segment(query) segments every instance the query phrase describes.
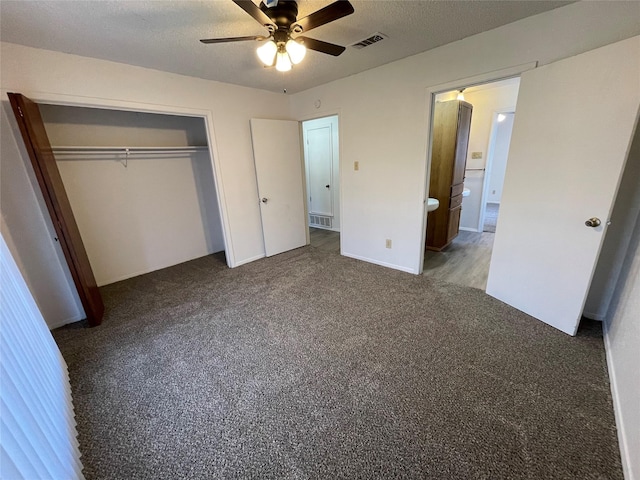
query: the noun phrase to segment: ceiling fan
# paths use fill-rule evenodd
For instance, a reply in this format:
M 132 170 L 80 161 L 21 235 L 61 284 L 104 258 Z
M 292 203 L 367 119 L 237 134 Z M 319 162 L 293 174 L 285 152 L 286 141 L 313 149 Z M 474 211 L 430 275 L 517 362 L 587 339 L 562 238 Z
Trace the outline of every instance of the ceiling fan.
M 296 0 L 263 0 L 258 7 L 252 0 L 231 0 L 262 25 L 268 29 L 269 36 L 250 36 L 204 39 L 200 39 L 202 43 L 209 44 L 255 40 L 265 42 L 256 50 L 260 59 L 266 66 L 275 66 L 278 71 L 287 71 L 291 69 L 293 64 L 297 64 L 304 58 L 307 48 L 316 51 L 334 56 L 338 56 L 345 51 L 345 47 L 300 35 L 313 29 L 354 13 L 354 8 L 348 0 L 339 0 L 301 19 L 297 19 L 298 7 Z

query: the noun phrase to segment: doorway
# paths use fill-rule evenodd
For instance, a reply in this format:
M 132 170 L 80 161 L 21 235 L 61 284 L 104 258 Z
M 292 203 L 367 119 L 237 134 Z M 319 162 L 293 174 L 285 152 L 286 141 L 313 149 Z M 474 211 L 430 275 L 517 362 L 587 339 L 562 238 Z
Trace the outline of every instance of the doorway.
M 303 148 L 305 171 L 306 201 L 307 206 L 310 244 L 325 251 L 340 253 L 340 188 L 339 129 L 339 119 L 337 115 L 302 121 Z
M 481 214 L 479 220 L 480 231 L 486 232 L 495 233 L 499 211 L 500 203 L 506 170 L 509 148 L 515 115 L 515 111 L 501 111 L 495 113 L 492 128 L 492 133 L 488 151 L 484 193 L 485 200 L 481 210 Z
M 519 75 L 521 79 L 517 101 L 517 116 L 509 149 L 509 160 L 486 288 L 487 294 L 570 335 L 575 335 L 607 228 L 607 223 L 615 198 L 637 119 L 639 101 L 637 83 L 629 79 L 638 77 L 638 43 L 635 37 L 541 66 L 521 66 L 429 88 L 427 103 L 431 111 L 436 94 L 467 84 L 472 85 L 498 78 L 506 78 Z M 430 158 L 433 142 L 430 137 L 425 153 L 426 179 L 430 176 Z M 427 225 L 427 191 L 425 187 L 423 218 Z M 423 270 L 424 248 L 420 248 L 419 272 Z M 612 91 L 618 92 L 614 97 L 606 94 Z M 423 227 L 421 245 L 426 236 Z M 610 71 L 621 73 L 612 77 Z M 608 162 L 601 162 L 604 154 Z
M 302 169 L 299 125 L 296 120 L 254 119 L 250 121 L 253 148 L 265 253 L 268 257 L 307 245 L 307 223 L 305 218 L 303 176 Z
M 430 248 L 428 235 L 422 273 L 449 282 L 481 289 L 486 288 L 500 200 L 510 138 L 519 86 L 519 76 L 441 92 L 434 95 L 434 110 L 447 102 L 451 104 L 457 102 L 470 105 L 472 109 L 471 121 L 467 131 L 468 141 L 464 163 L 464 177 L 462 185 L 451 186 L 451 192 L 457 194 L 455 199 L 447 190 L 446 199 L 439 198 L 440 207 L 448 210 L 437 212 L 442 216 L 456 207 L 460 209 L 457 215 L 449 215 L 455 224 L 444 226 L 452 239 L 441 248 Z M 436 196 L 433 175 L 442 175 L 442 170 L 432 165 L 429 198 Z M 433 138 L 435 129 L 442 128 L 434 118 L 430 134 Z M 432 152 L 431 161 L 439 161 Z M 434 215 L 429 213 L 428 222 Z M 463 147 L 458 143 L 458 149 Z

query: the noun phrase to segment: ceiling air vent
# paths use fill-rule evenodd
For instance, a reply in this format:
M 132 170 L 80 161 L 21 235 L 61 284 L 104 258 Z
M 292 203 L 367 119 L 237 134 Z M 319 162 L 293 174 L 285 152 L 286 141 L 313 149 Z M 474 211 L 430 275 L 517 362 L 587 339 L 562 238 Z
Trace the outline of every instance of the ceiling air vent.
M 377 32 L 367 38 L 355 43 L 351 46 L 357 49 L 361 49 L 373 44 L 381 41 L 387 38 L 387 36 L 379 32 Z

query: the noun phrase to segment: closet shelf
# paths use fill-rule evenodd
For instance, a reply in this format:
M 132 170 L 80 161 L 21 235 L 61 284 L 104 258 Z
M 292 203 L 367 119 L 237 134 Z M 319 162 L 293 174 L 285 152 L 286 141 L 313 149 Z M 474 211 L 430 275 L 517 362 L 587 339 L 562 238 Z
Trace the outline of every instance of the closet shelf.
M 137 155 L 193 153 L 195 152 L 208 151 L 208 146 L 193 146 L 171 147 L 123 147 L 101 146 L 52 146 L 52 153 L 60 155 L 106 155 L 123 154 L 127 156 Z

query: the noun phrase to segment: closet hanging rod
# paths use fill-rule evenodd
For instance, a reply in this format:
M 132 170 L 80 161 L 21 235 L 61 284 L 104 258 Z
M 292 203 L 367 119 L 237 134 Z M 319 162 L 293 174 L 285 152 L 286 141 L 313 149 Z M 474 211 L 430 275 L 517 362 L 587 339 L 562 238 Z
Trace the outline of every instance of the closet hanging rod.
M 53 153 L 84 153 L 107 154 L 119 153 L 126 154 L 132 154 L 165 153 L 169 154 L 174 153 L 184 153 L 204 151 L 208 150 L 208 146 L 193 146 L 171 147 L 128 147 L 94 146 L 52 146 Z
M 464 170 L 469 171 L 485 171 L 485 168 L 467 168 Z

